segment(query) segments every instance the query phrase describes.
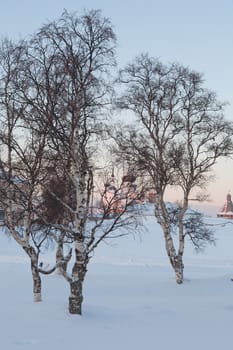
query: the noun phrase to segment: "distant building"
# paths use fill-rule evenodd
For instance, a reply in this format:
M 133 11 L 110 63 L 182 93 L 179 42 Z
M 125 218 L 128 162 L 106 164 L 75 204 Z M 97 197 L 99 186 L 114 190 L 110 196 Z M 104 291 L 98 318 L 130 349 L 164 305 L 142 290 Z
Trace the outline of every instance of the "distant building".
M 220 212 L 216 215 L 219 217 L 230 219 L 233 219 L 233 204 L 232 202 L 230 193 L 228 193 L 226 197 L 226 200 L 224 205 L 221 211 L 222 212 Z
M 102 200 L 104 209 L 110 213 L 108 214 L 118 214 L 124 212 L 127 206 L 135 204 L 140 202 L 139 195 L 137 191 L 137 185 L 135 184 L 136 178 L 129 170 L 125 175 L 123 175 L 121 183 L 118 187 L 116 184 L 116 180 L 114 175 L 114 171 L 112 171 L 112 175 L 105 184 L 105 189 Z
M 148 192 L 148 197 L 147 195 L 148 199 L 148 202 L 151 203 L 155 203 L 156 201 L 156 192 L 152 190 Z

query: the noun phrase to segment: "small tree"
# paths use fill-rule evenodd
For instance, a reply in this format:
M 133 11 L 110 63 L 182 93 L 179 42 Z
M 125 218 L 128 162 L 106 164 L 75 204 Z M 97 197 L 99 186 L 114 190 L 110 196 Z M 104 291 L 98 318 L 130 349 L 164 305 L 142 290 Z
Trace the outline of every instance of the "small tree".
M 171 264 L 174 269 L 177 283 L 183 283 L 183 260 L 185 237 L 185 216 L 188 208 L 190 195 L 198 188 L 202 189 L 208 183 L 212 169 L 220 157 L 227 156 L 232 152 L 232 124 L 224 119 L 223 112 L 224 104 L 217 101 L 216 94 L 204 88 L 202 78 L 200 74 L 178 64 L 165 65 L 157 60 L 146 55 L 141 55 L 120 72 L 119 82 L 126 87 L 117 103 L 120 109 L 133 111 L 138 121 L 133 125 L 119 129 L 114 137 L 118 146 L 117 153 L 134 166 L 148 175 L 151 183 L 156 192 L 155 216 L 163 230 L 166 249 Z M 171 217 L 172 213 L 168 211 L 164 198 L 165 193 L 170 186 L 178 187 L 182 190 L 183 196 L 182 203 L 177 217 L 178 235 L 178 248 L 176 252 L 171 227 Z

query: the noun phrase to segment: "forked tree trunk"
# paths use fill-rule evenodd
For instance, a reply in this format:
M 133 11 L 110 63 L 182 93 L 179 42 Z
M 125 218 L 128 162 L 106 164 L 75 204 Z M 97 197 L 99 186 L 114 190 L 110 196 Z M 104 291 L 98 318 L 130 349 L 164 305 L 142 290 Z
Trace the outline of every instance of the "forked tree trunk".
M 183 259 L 183 255 L 179 253 L 180 254 L 177 254 L 175 249 L 172 237 L 170 233 L 165 230 L 164 234 L 166 245 L 165 243 L 166 247 L 167 254 L 169 258 L 171 264 L 173 268 L 175 273 L 176 279 L 177 284 L 182 284 L 183 282 L 184 277 L 183 273 L 184 269 Z
M 175 274 L 177 284 L 182 284 L 184 277 L 183 273 L 184 269 L 183 259 L 184 245 L 184 241 L 183 228 L 182 221 L 183 217 L 179 216 L 179 243 L 178 254 L 176 251 L 171 233 L 170 222 L 169 214 L 164 203 L 163 196 L 158 194 L 156 198 L 155 212 L 155 216 L 163 231 L 165 242 L 166 251 Z

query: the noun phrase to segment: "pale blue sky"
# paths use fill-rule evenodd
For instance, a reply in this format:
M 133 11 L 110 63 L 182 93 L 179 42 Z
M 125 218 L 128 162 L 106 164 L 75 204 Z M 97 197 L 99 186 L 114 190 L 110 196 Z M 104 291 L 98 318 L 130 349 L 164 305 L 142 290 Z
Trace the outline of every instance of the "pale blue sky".
M 158 57 L 165 63 L 176 61 L 188 66 L 204 74 L 207 87 L 217 92 L 219 99 L 230 103 L 226 110 L 226 116 L 233 121 L 233 0 L 143 0 L 126 0 L 122 1 L 106 0 L 0 0 L 0 35 L 12 38 L 21 38 L 32 33 L 42 24 L 49 20 L 59 17 L 64 8 L 74 11 L 81 11 L 85 9 L 101 9 L 104 16 L 109 17 L 113 24 L 118 40 L 117 54 L 119 65 L 122 66 L 141 52 L 147 52 L 151 55 Z M 217 170 L 217 179 L 215 184 L 210 186 L 213 201 L 221 204 L 225 197 L 226 192 L 231 189 L 233 191 L 233 162 L 228 161 L 220 164 Z

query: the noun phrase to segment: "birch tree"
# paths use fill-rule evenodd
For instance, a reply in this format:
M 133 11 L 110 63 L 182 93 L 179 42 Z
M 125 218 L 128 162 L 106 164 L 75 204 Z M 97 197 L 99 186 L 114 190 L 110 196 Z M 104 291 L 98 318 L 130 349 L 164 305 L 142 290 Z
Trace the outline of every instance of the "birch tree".
M 106 207 L 102 209 L 102 214 L 93 222 L 89 222 L 89 207 L 94 184 L 94 170 L 96 166 L 96 161 L 99 156 L 98 147 L 104 128 L 105 110 L 110 105 L 112 88 L 111 71 L 115 65 L 115 36 L 109 20 L 101 16 L 100 11 L 91 11 L 79 16 L 65 11 L 60 18 L 41 27 L 28 44 L 27 57 L 24 61 L 24 68 L 20 80 L 29 82 L 29 91 L 24 88 L 24 84 L 18 84 L 21 103 L 30 106 L 32 113 L 25 118 L 33 132 L 40 137 L 44 137 L 46 141 L 46 151 L 43 156 L 43 171 L 47 175 L 46 179 L 40 182 L 43 194 L 48 193 L 56 202 L 56 211 L 49 216 L 45 212 L 46 206 L 42 197 L 40 218 L 45 227 L 50 226 L 60 234 L 59 253 L 64 263 L 60 271 L 70 285 L 69 312 L 73 314 L 82 314 L 83 286 L 89 261 L 98 245 L 107 238 L 122 235 L 116 230 L 127 226 L 136 222 L 133 215 L 124 215 L 131 200 L 126 194 L 124 200 L 124 205 L 121 211 L 109 216 L 112 211 L 112 202 L 118 202 L 122 187 L 117 188 L 113 197 Z M 74 258 L 71 267 L 67 267 L 71 254 L 64 258 L 62 251 L 63 239 L 68 239 L 72 241 Z M 56 190 L 50 185 L 53 178 L 58 185 L 64 184 L 65 193 Z M 48 172 L 48 167 L 53 170 L 52 177 Z M 68 195 L 71 190 L 72 196 Z
M 39 121 L 35 121 L 35 125 L 43 128 L 45 123 L 50 122 L 50 134 L 49 144 L 59 160 L 63 160 L 66 176 L 72 183 L 75 193 L 75 204 L 74 208 L 61 199 L 61 203 L 72 216 L 71 224 L 65 223 L 66 233 L 72 237 L 74 244 L 75 261 L 70 275 L 64 270 L 63 274 L 70 286 L 69 309 L 70 313 L 81 314 L 81 308 L 83 296 L 82 289 L 89 259 L 87 240 L 87 221 L 91 190 L 93 185 L 93 171 L 90 157 L 91 153 L 90 141 L 95 130 L 100 109 L 105 103 L 106 89 L 105 77 L 108 69 L 114 62 L 114 47 L 115 36 L 111 28 L 109 21 L 101 17 L 99 13 L 94 11 L 82 16 L 71 15 L 65 11 L 59 20 L 48 24 L 41 28 L 33 42 L 36 51 L 46 57 L 46 63 L 51 59 L 51 51 L 56 59 L 53 63 L 54 70 L 57 74 L 60 83 L 57 88 L 53 83 L 46 87 L 48 92 L 58 88 L 59 92 L 54 95 L 56 99 L 56 105 L 49 101 L 48 106 L 49 114 L 45 113 L 44 118 Z
M 28 114 L 27 105 L 21 103 L 15 82 L 19 77 L 23 67 L 22 63 L 25 58 L 25 54 L 26 50 L 23 41 L 17 46 L 6 39 L 1 42 L 0 57 L 0 121 L 1 129 L 0 134 L 1 156 L 1 170 L 0 201 L 1 208 L 4 212 L 4 224 L 11 235 L 27 254 L 30 259 L 33 284 L 34 301 L 41 301 L 41 282 L 40 273 L 48 273 L 54 271 L 45 271 L 39 267 L 39 256 L 44 243 L 47 239 L 49 230 L 39 231 L 36 228 L 35 214 L 38 209 L 38 186 L 43 176 L 41 169 L 41 164 L 45 147 L 45 134 L 38 137 L 28 126 L 25 122 L 25 116 Z
M 232 124 L 225 119 L 223 114 L 224 104 L 218 101 L 215 93 L 205 88 L 201 74 L 178 64 L 164 65 L 158 60 L 142 54 L 120 71 L 119 80 L 124 90 L 116 103 L 119 109 L 132 111 L 136 118 L 135 123 L 118 131 L 115 135 L 115 140 L 118 146 L 116 153 L 125 159 L 140 171 L 144 172 L 149 176 L 150 182 L 156 192 L 155 216 L 163 231 L 165 242 L 166 251 L 175 273 L 177 283 L 182 283 L 184 266 L 183 257 L 184 252 L 187 222 L 186 215 L 190 199 L 198 188 L 202 190 L 211 178 L 211 171 L 219 158 L 229 155 L 232 151 Z M 174 213 L 168 209 L 164 197 L 170 187 L 181 189 L 182 199 L 177 216 L 178 245 L 175 245 L 172 233 L 172 222 L 171 217 Z M 202 240 L 213 241 L 208 230 L 203 229 Z

